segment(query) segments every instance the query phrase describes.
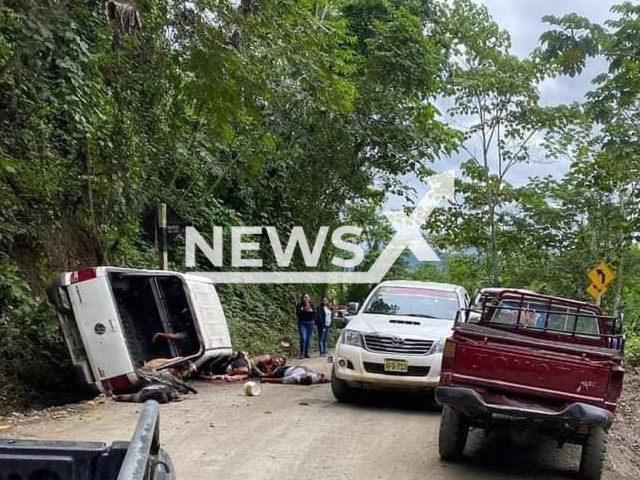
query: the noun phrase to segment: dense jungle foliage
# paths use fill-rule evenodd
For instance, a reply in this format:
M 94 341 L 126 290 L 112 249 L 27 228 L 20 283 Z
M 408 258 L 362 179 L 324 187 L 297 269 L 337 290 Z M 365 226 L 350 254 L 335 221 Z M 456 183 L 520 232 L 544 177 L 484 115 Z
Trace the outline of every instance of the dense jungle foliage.
M 450 158 L 452 167 L 460 164 L 456 200 L 432 216 L 424 229 L 447 258 L 442 266 L 427 265 L 411 271 L 400 261 L 387 276 L 459 282 L 471 290 L 489 285 L 524 287 L 585 299 L 586 269 L 602 259 L 610 263 L 618 276 L 603 301 L 608 310 L 626 313 L 629 360 L 640 363 L 640 253 L 634 239 L 638 226 L 638 101 L 640 90 L 640 8 L 626 3 L 617 8 L 610 23 L 602 27 L 576 15 L 544 18 L 549 27 L 529 59 L 512 56 L 509 36 L 483 8 L 468 0 L 210 0 L 154 2 L 150 0 L 0 0 L 0 403 L 30 391 L 35 399 L 64 389 L 66 353 L 43 289 L 60 272 L 97 264 L 156 267 L 155 245 L 142 230 L 142 221 L 158 202 L 166 203 L 199 232 L 211 232 L 211 226 L 270 225 L 286 236 L 293 226 L 303 226 L 312 243 L 319 226 L 361 225 L 367 254 L 360 268 L 367 268 L 394 232 L 380 213 L 389 194 L 412 195 L 405 175 L 428 176 L 434 160 Z M 302 286 L 221 286 L 221 293 L 236 346 L 265 350 L 278 338 L 293 335 L 292 307 Z M 538 85 L 549 76 L 578 75 L 590 57 L 603 56 L 609 63 L 582 105 L 542 105 Z M 518 164 L 540 162 L 542 175 L 516 187 L 508 180 Z M 336 286 L 329 289 L 342 301 L 360 298 L 369 286 Z M 178 237 L 172 244 L 170 263 L 173 269 L 184 270 L 184 240 Z M 570 159 L 572 167 L 567 176 L 549 175 L 557 158 Z M 326 271 L 334 251 L 326 247 L 318 268 Z M 270 246 L 265 241 L 261 258 L 270 258 Z M 296 255 L 291 270 L 303 266 Z M 314 286 L 316 296 L 328 287 Z M 264 268 L 277 268 L 272 258 Z

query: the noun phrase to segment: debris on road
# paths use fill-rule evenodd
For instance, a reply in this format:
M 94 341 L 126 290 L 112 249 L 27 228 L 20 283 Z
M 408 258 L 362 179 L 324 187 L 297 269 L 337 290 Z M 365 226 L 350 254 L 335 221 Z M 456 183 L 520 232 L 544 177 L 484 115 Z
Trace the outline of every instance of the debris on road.
M 261 386 L 257 383 L 253 381 L 249 381 L 244 384 L 244 391 L 246 395 L 252 397 L 261 395 L 262 391 L 262 390 Z

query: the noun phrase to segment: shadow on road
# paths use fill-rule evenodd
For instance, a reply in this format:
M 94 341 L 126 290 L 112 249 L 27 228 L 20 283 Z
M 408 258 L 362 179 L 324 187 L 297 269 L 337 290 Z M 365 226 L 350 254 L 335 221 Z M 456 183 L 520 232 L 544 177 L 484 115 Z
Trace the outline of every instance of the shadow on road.
M 441 464 L 452 478 L 468 479 L 475 478 L 561 480 L 576 480 L 580 477 L 577 472 L 580 455 L 580 448 L 572 445 L 565 445 L 562 449 L 558 448 L 557 443 L 544 439 L 535 446 L 530 448 L 517 447 L 510 442 L 502 430 L 494 431 L 487 437 L 482 430 L 474 430 L 470 432 L 464 457 L 458 462 L 444 462 L 438 458 L 437 446 L 438 428 L 426 432 L 432 439 L 435 449 L 429 454 L 434 456 L 433 461 Z M 417 395 L 391 393 L 370 392 L 354 404 L 333 404 L 337 407 L 363 410 L 371 412 L 396 412 L 414 414 L 425 414 L 425 418 L 438 419 L 441 409 L 427 394 Z
M 464 457 L 458 464 L 448 464 L 452 470 L 488 477 L 493 476 L 512 478 L 533 479 L 578 479 L 577 469 L 580 455 L 580 448 L 572 445 L 565 445 L 562 449 L 558 448 L 557 443 L 547 440 L 541 440 L 536 446 L 529 448 L 516 447 L 499 430 L 486 437 L 483 431 L 474 430 L 469 437 Z
M 380 410 L 395 410 L 413 412 L 420 412 L 431 413 L 435 415 L 439 415 L 441 411 L 441 407 L 435 403 L 433 394 L 424 393 L 420 394 L 416 393 L 380 392 L 363 392 L 363 395 L 353 404 L 361 408 Z

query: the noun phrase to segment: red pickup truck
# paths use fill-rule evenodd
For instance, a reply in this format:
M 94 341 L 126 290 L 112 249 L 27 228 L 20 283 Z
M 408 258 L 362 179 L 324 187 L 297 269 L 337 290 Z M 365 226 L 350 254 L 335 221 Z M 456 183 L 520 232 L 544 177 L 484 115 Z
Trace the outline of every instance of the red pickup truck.
M 604 316 L 600 308 L 587 303 L 520 290 L 506 289 L 486 289 L 481 292 L 473 308 L 459 315 L 451 337 L 444 346 L 440 385 L 436 391 L 436 399 L 443 407 L 439 437 L 439 451 L 443 459 L 454 460 L 462 455 L 470 427 L 488 431 L 505 422 L 513 442 L 524 444 L 533 443 L 539 435 L 555 438 L 561 447 L 565 442 L 582 445 L 580 475 L 587 480 L 597 480 L 601 478 L 607 443 L 607 433 L 612 423 L 624 376 L 623 359 L 624 340 L 620 319 Z

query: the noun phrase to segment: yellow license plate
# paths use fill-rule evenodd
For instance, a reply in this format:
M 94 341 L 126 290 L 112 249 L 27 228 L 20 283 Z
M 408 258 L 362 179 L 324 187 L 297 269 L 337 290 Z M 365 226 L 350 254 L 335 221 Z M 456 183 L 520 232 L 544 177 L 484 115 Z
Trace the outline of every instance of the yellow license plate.
M 399 372 L 406 373 L 408 370 L 408 365 L 407 361 L 403 360 L 397 360 L 385 359 L 384 368 L 385 372 Z

